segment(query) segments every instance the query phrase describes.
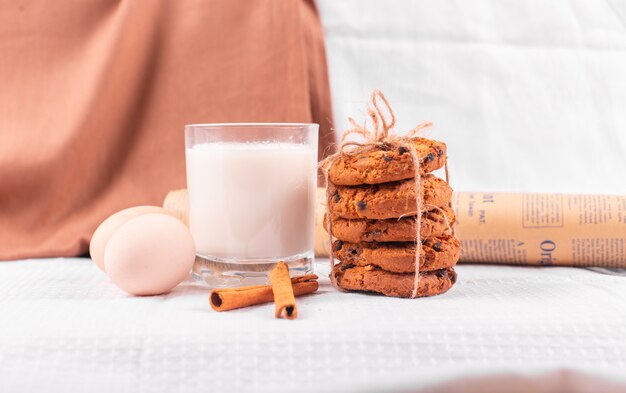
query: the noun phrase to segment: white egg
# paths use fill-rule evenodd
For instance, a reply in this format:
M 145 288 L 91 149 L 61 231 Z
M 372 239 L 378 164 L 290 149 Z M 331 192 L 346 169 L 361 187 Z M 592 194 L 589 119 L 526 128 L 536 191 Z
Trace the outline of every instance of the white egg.
M 188 277 L 195 259 L 195 247 L 190 231 L 181 221 L 169 215 L 160 213 L 149 213 L 130 219 L 119 226 L 109 239 L 104 252 L 104 266 L 107 273 L 113 282 L 126 292 L 136 295 L 155 295 L 168 292 L 181 282 Z
M 127 221 L 133 218 L 144 214 L 153 213 L 166 213 L 165 209 L 155 206 L 137 206 L 122 210 L 110 216 L 99 225 L 92 237 L 89 250 L 92 259 L 99 268 L 104 271 L 104 250 L 110 238 L 117 228 Z

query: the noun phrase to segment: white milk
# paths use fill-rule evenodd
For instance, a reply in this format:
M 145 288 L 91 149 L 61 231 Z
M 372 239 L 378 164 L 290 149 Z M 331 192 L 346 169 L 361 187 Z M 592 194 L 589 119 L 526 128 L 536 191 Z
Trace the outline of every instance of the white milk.
M 258 259 L 270 259 L 283 258 L 312 251 L 314 242 L 314 213 L 316 178 L 316 155 L 313 149 L 305 145 L 274 143 L 209 143 L 192 146 L 186 150 L 188 188 L 190 204 L 190 226 L 198 254 L 223 258 Z

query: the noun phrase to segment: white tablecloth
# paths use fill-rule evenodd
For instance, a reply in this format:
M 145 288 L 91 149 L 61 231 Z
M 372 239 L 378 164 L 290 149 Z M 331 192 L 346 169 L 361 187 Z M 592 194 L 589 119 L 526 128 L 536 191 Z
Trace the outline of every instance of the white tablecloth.
M 218 314 L 207 305 L 208 290 L 189 281 L 166 296 L 131 297 L 116 288 L 88 259 L 51 259 L 0 263 L 0 392 L 207 392 L 247 391 L 260 392 L 331 391 L 371 391 L 424 386 L 454 377 L 508 371 L 532 374 L 566 367 L 626 383 L 626 278 L 573 268 L 527 268 L 484 266 L 458 266 L 459 282 L 449 293 L 437 297 L 414 300 L 335 292 L 324 279 L 319 293 L 299 300 L 300 317 L 297 321 L 274 320 L 272 304 Z M 323 275 L 328 265 L 319 265 Z

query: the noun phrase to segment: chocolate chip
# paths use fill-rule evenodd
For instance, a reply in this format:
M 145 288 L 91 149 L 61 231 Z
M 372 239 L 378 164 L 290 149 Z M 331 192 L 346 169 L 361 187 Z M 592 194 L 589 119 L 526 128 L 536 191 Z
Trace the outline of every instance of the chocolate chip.
M 364 233 L 364 237 L 368 238 L 371 237 L 377 237 L 381 235 L 382 233 L 382 231 L 380 230 L 375 230 L 373 231 L 369 231 Z
M 361 200 L 357 202 L 357 206 L 360 211 L 365 210 L 367 206 L 366 202 L 362 200 Z
M 401 155 L 408 152 L 409 151 L 406 147 L 402 146 L 401 145 L 398 149 L 399 156 L 400 155 Z
M 349 252 L 353 255 L 356 255 L 358 251 L 355 249 L 353 249 Z
M 425 163 L 429 162 L 434 161 L 435 157 L 434 157 L 433 153 L 429 153 L 424 159 L 424 160 Z
M 385 155 L 383 155 L 382 158 L 383 161 L 389 162 L 393 160 L 393 157 Z
M 441 156 L 444 154 L 444 150 L 443 149 L 439 149 L 438 151 L 438 155 Z
M 355 266 L 352 266 L 354 265 L 348 264 L 344 262 L 338 265 L 341 271 L 344 271 Z
M 343 245 L 343 241 L 339 240 L 336 243 L 335 247 L 335 251 L 340 251 L 342 249 Z
M 435 251 L 440 252 L 442 250 L 442 246 L 441 242 L 437 242 L 433 244 L 432 247 Z
M 340 197 L 337 191 L 335 191 L 335 193 L 333 195 L 333 199 L 335 203 L 338 203 L 340 201 Z

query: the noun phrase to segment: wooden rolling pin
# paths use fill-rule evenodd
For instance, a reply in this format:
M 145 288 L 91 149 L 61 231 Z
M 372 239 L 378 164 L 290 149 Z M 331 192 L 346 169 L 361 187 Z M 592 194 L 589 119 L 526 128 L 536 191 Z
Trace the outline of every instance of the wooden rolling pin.
M 508 193 L 479 193 L 457 192 L 453 196 L 452 205 L 457 217 L 455 233 L 462 245 L 461 262 L 548 266 L 552 265 L 567 266 L 591 266 L 611 268 L 626 268 L 626 196 L 606 195 L 583 195 Z M 326 197 L 324 188 L 317 189 L 315 244 L 315 254 L 319 257 L 328 257 L 329 243 L 328 235 L 323 226 L 323 219 L 326 209 Z M 188 196 L 185 189 L 169 192 L 165 199 L 163 206 L 188 225 Z
M 326 207 L 326 188 L 318 188 L 317 193 L 315 226 L 315 240 L 314 251 L 316 256 L 321 257 L 327 257 L 329 254 L 329 240 L 328 235 L 323 226 L 323 220 Z M 188 194 L 186 189 L 181 189 L 170 191 L 166 196 L 163 202 L 163 207 L 188 226 L 189 224 L 189 209 Z

